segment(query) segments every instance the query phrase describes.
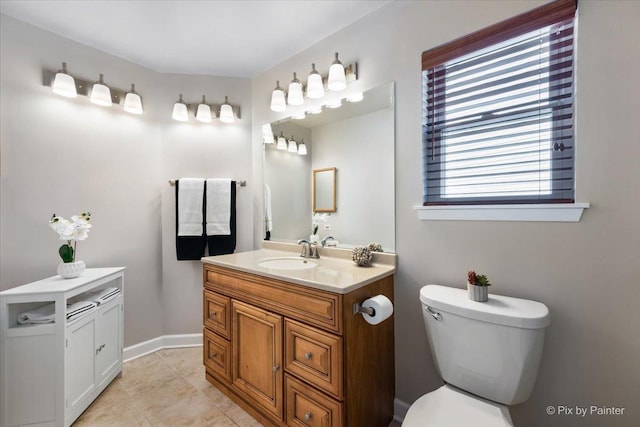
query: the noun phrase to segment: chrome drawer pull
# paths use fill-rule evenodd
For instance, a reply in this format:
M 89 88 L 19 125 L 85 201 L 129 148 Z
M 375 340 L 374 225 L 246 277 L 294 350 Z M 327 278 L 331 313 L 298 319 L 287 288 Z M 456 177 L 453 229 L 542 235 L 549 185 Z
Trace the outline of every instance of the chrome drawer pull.
M 432 310 L 429 306 L 425 306 L 424 310 L 431 315 L 434 319 L 438 321 L 442 320 L 442 316 L 440 313 L 432 311 Z
M 304 416 L 304 420 L 308 422 L 309 421 L 310 421 L 312 417 L 312 413 L 310 412 L 306 412 Z
M 310 360 L 312 357 L 313 356 L 311 352 L 308 352 L 304 354 L 304 358 L 307 360 Z

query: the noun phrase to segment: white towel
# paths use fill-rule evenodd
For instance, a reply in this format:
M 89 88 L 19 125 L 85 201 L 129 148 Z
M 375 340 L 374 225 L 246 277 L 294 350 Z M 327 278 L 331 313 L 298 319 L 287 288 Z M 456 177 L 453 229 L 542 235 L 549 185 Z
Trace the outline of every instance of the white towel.
M 231 235 L 230 225 L 231 213 L 231 179 L 207 179 L 206 202 L 206 232 L 207 236 L 222 235 Z
M 83 300 L 67 306 L 66 315 L 67 322 L 68 322 L 80 316 L 81 316 L 94 309 L 97 305 L 96 302 Z
M 99 305 L 103 304 L 120 294 L 120 289 L 116 287 L 110 287 L 104 289 L 90 292 L 84 295 L 84 299 L 92 301 Z
M 273 227 L 272 215 L 272 211 L 271 192 L 270 187 L 265 183 L 264 200 L 264 208 L 265 224 L 265 228 L 267 232 L 271 232 Z
M 17 320 L 19 324 L 37 324 L 54 323 L 55 319 L 55 303 L 51 303 L 31 311 L 20 313 Z
M 203 207 L 204 185 L 204 179 L 198 178 L 180 178 L 178 181 L 178 236 L 201 236 L 203 232 Z

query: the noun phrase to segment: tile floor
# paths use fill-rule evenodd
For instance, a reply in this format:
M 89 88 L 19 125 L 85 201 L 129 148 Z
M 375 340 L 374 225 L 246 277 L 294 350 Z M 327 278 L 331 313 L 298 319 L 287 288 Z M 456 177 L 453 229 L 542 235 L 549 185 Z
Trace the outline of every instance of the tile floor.
M 133 360 L 124 364 L 122 377 L 114 380 L 107 388 L 77 420 L 72 426 L 76 427 L 89 426 L 93 427 L 140 426 L 208 426 L 231 427 L 258 427 L 263 426 L 241 408 L 205 380 L 202 362 L 202 346 L 191 348 L 165 349 Z M 389 427 L 400 427 L 399 423 L 393 422 Z

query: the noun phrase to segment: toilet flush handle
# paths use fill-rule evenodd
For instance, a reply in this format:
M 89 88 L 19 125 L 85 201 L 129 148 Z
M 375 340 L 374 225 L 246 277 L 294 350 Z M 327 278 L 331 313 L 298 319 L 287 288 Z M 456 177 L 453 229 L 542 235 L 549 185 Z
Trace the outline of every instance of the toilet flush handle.
M 424 310 L 431 315 L 434 319 L 438 321 L 442 320 L 442 316 L 440 313 L 436 312 L 433 311 L 429 306 L 425 306 Z

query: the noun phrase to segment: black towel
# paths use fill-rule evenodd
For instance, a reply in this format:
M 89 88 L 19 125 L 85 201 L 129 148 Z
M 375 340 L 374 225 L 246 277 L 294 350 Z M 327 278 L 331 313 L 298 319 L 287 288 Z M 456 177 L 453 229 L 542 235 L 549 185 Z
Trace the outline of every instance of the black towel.
M 208 252 L 210 256 L 216 255 L 229 254 L 235 252 L 236 242 L 236 181 L 231 181 L 231 187 L 230 192 L 231 196 L 230 209 L 230 235 L 221 235 L 207 236 Z M 204 218 L 206 219 L 206 206 Z M 205 189 L 205 195 L 206 193 L 206 187 Z
M 176 248 L 177 260 L 200 260 L 205 254 L 206 239 L 204 227 L 202 236 L 178 236 L 178 200 L 179 180 L 177 180 L 175 186 L 176 225 Z M 206 204 L 204 203 L 204 199 L 206 192 L 206 180 L 205 182 L 205 190 L 203 193 L 203 222 L 206 217 Z

